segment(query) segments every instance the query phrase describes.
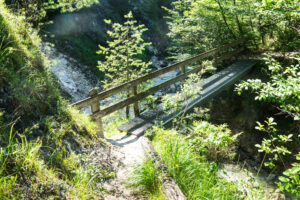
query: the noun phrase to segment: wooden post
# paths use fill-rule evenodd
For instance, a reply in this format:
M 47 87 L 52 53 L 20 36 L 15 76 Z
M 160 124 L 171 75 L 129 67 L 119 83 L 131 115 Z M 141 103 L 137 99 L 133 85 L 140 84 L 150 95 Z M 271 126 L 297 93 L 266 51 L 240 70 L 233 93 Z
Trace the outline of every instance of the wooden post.
M 95 118 L 95 119 L 99 127 L 98 134 L 98 136 L 103 138 L 104 136 L 103 129 L 102 118 L 100 117 L 99 117 Z M 98 100 L 91 103 L 91 108 L 92 114 L 96 113 L 100 111 L 100 105 Z M 91 97 L 95 96 L 98 93 L 96 89 L 95 88 L 91 90 L 90 89 L 89 96 Z
M 181 68 L 181 72 L 182 74 L 186 73 L 186 69 L 184 65 L 182 65 Z
M 213 55 L 212 63 L 212 67 L 217 68 L 218 60 L 217 61 L 218 56 L 216 55 L 219 53 L 217 53 Z
M 186 69 L 185 65 L 182 65 L 180 66 L 181 70 L 181 74 L 185 74 L 186 73 Z M 185 81 L 184 78 L 181 82 L 182 86 L 183 85 Z M 176 87 L 176 86 L 174 83 L 175 87 Z
M 135 117 L 138 117 L 140 114 L 138 103 L 138 102 L 137 100 L 134 104 L 134 111 Z M 132 87 L 132 92 L 135 97 L 137 94 L 137 86 L 133 86 L 135 87 Z
M 128 106 L 130 105 L 126 106 L 126 118 L 129 119 L 130 115 L 129 117 L 130 113 L 130 106 Z M 126 93 L 128 99 L 130 96 L 130 88 L 127 89 L 127 95 Z

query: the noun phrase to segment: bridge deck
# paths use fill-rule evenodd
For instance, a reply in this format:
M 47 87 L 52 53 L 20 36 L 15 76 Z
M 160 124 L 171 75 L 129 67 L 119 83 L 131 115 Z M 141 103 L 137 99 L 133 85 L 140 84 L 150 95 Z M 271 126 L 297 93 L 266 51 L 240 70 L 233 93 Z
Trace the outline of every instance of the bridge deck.
M 159 104 L 156 108 L 144 112 L 139 116 L 118 127 L 119 130 L 130 134 L 137 135 L 142 135 L 146 129 L 150 128 L 157 123 L 165 124 L 169 122 L 174 118 L 183 113 L 188 111 L 192 108 L 197 105 L 198 106 L 206 102 L 212 98 L 227 87 L 231 85 L 247 73 L 256 63 L 256 61 L 250 60 L 245 60 L 241 61 L 238 61 L 225 69 L 210 77 L 206 79 L 199 85 L 194 87 L 201 87 L 202 89 L 200 94 L 188 99 L 183 102 L 183 108 L 179 111 L 173 110 L 167 112 L 163 110 L 163 105 Z

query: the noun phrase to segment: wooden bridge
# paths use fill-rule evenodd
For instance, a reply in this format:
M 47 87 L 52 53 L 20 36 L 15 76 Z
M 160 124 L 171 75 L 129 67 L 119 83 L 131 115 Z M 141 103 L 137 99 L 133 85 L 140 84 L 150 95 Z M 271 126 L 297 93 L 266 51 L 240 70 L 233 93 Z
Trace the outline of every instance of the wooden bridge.
M 167 112 L 163 109 L 162 103 L 152 110 L 149 110 L 140 114 L 138 102 L 155 93 L 169 86 L 185 79 L 191 74 L 199 72 L 203 69 L 201 65 L 194 68 L 188 71 L 186 67 L 188 65 L 196 63 L 204 59 L 213 59 L 215 63 L 235 57 L 239 54 L 244 51 L 243 40 L 239 40 L 232 43 L 211 50 L 183 61 L 161 69 L 148 74 L 105 91 L 99 93 L 96 89 L 90 90 L 90 97 L 87 98 L 73 104 L 70 106 L 75 106 L 79 109 L 91 106 L 92 116 L 99 124 L 99 136 L 103 137 L 102 119 L 103 117 L 132 104 L 134 104 L 134 108 L 135 118 L 120 126 L 119 130 L 136 135 L 142 135 L 146 129 L 150 128 L 156 123 L 160 123 L 165 124 L 172 120 L 172 119 L 196 106 L 206 102 L 224 89 L 232 84 L 244 75 L 254 66 L 256 62 L 251 60 L 241 60 L 236 62 L 230 66 L 214 75 L 206 79 L 200 84 L 194 86 L 202 89 L 200 94 L 187 99 L 183 102 L 183 106 L 181 110 L 174 109 Z M 173 78 L 139 93 L 137 91 L 138 85 L 171 71 L 179 70 L 180 69 L 181 73 Z M 127 90 L 132 90 L 132 96 L 129 97 L 103 109 L 100 108 L 100 101 Z

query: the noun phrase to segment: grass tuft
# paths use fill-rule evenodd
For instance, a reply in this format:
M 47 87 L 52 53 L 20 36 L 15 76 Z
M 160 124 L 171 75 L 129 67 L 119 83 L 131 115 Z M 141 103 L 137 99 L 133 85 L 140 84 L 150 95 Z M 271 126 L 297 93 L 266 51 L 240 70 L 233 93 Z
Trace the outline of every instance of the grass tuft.
M 128 183 L 131 188 L 137 189 L 139 190 L 146 196 L 151 200 L 151 199 L 160 200 L 164 200 L 164 198 L 161 192 L 161 184 L 162 184 L 160 179 L 162 173 L 156 163 L 152 162 L 152 160 L 148 157 L 146 157 L 141 163 L 137 163 L 130 175 Z

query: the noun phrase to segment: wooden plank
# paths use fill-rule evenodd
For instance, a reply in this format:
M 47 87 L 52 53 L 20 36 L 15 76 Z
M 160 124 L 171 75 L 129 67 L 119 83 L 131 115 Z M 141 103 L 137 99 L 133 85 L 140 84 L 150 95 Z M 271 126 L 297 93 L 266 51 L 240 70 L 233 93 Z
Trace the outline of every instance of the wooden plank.
M 203 67 L 199 66 L 185 73 L 175 77 L 165 82 L 151 88 L 146 91 L 140 93 L 134 96 L 130 97 L 115 104 L 103 109 L 103 110 L 100 111 L 92 114 L 96 118 L 105 116 L 115 111 L 125 107 L 136 102 L 145 98 L 150 95 L 155 93 L 166 87 L 184 79 L 190 75 L 191 74 L 199 72 L 202 68 Z
M 218 52 L 237 45 L 242 43 L 245 40 L 241 39 L 231 43 L 223 46 L 219 48 L 216 48 L 188 59 L 177 63 L 172 65 L 153 72 L 147 75 L 138 78 L 115 87 L 102 92 L 97 95 L 96 96 L 87 98 L 73 104 L 71 104 L 71 106 L 75 106 L 79 109 L 86 107 L 90 105 L 92 101 L 99 101 L 116 94 L 122 91 L 126 90 L 139 84 L 147 81 L 158 76 L 174 70 L 176 70 L 181 66 L 185 66 L 187 65 L 216 54 Z
M 139 117 L 132 120 L 120 126 L 119 130 L 136 135 L 142 135 L 145 130 L 151 127 L 156 123 L 161 123 L 165 124 L 169 122 L 174 118 L 188 111 L 195 106 L 203 104 L 240 78 L 244 75 L 255 65 L 256 61 L 239 61 L 229 67 L 210 77 L 203 81 L 200 85 L 194 87 L 201 87 L 202 89 L 201 93 L 192 98 L 187 99 L 183 104 L 183 107 L 180 111 L 172 110 L 168 112 L 165 112 L 162 103 L 155 108 L 146 112 L 142 113 Z

